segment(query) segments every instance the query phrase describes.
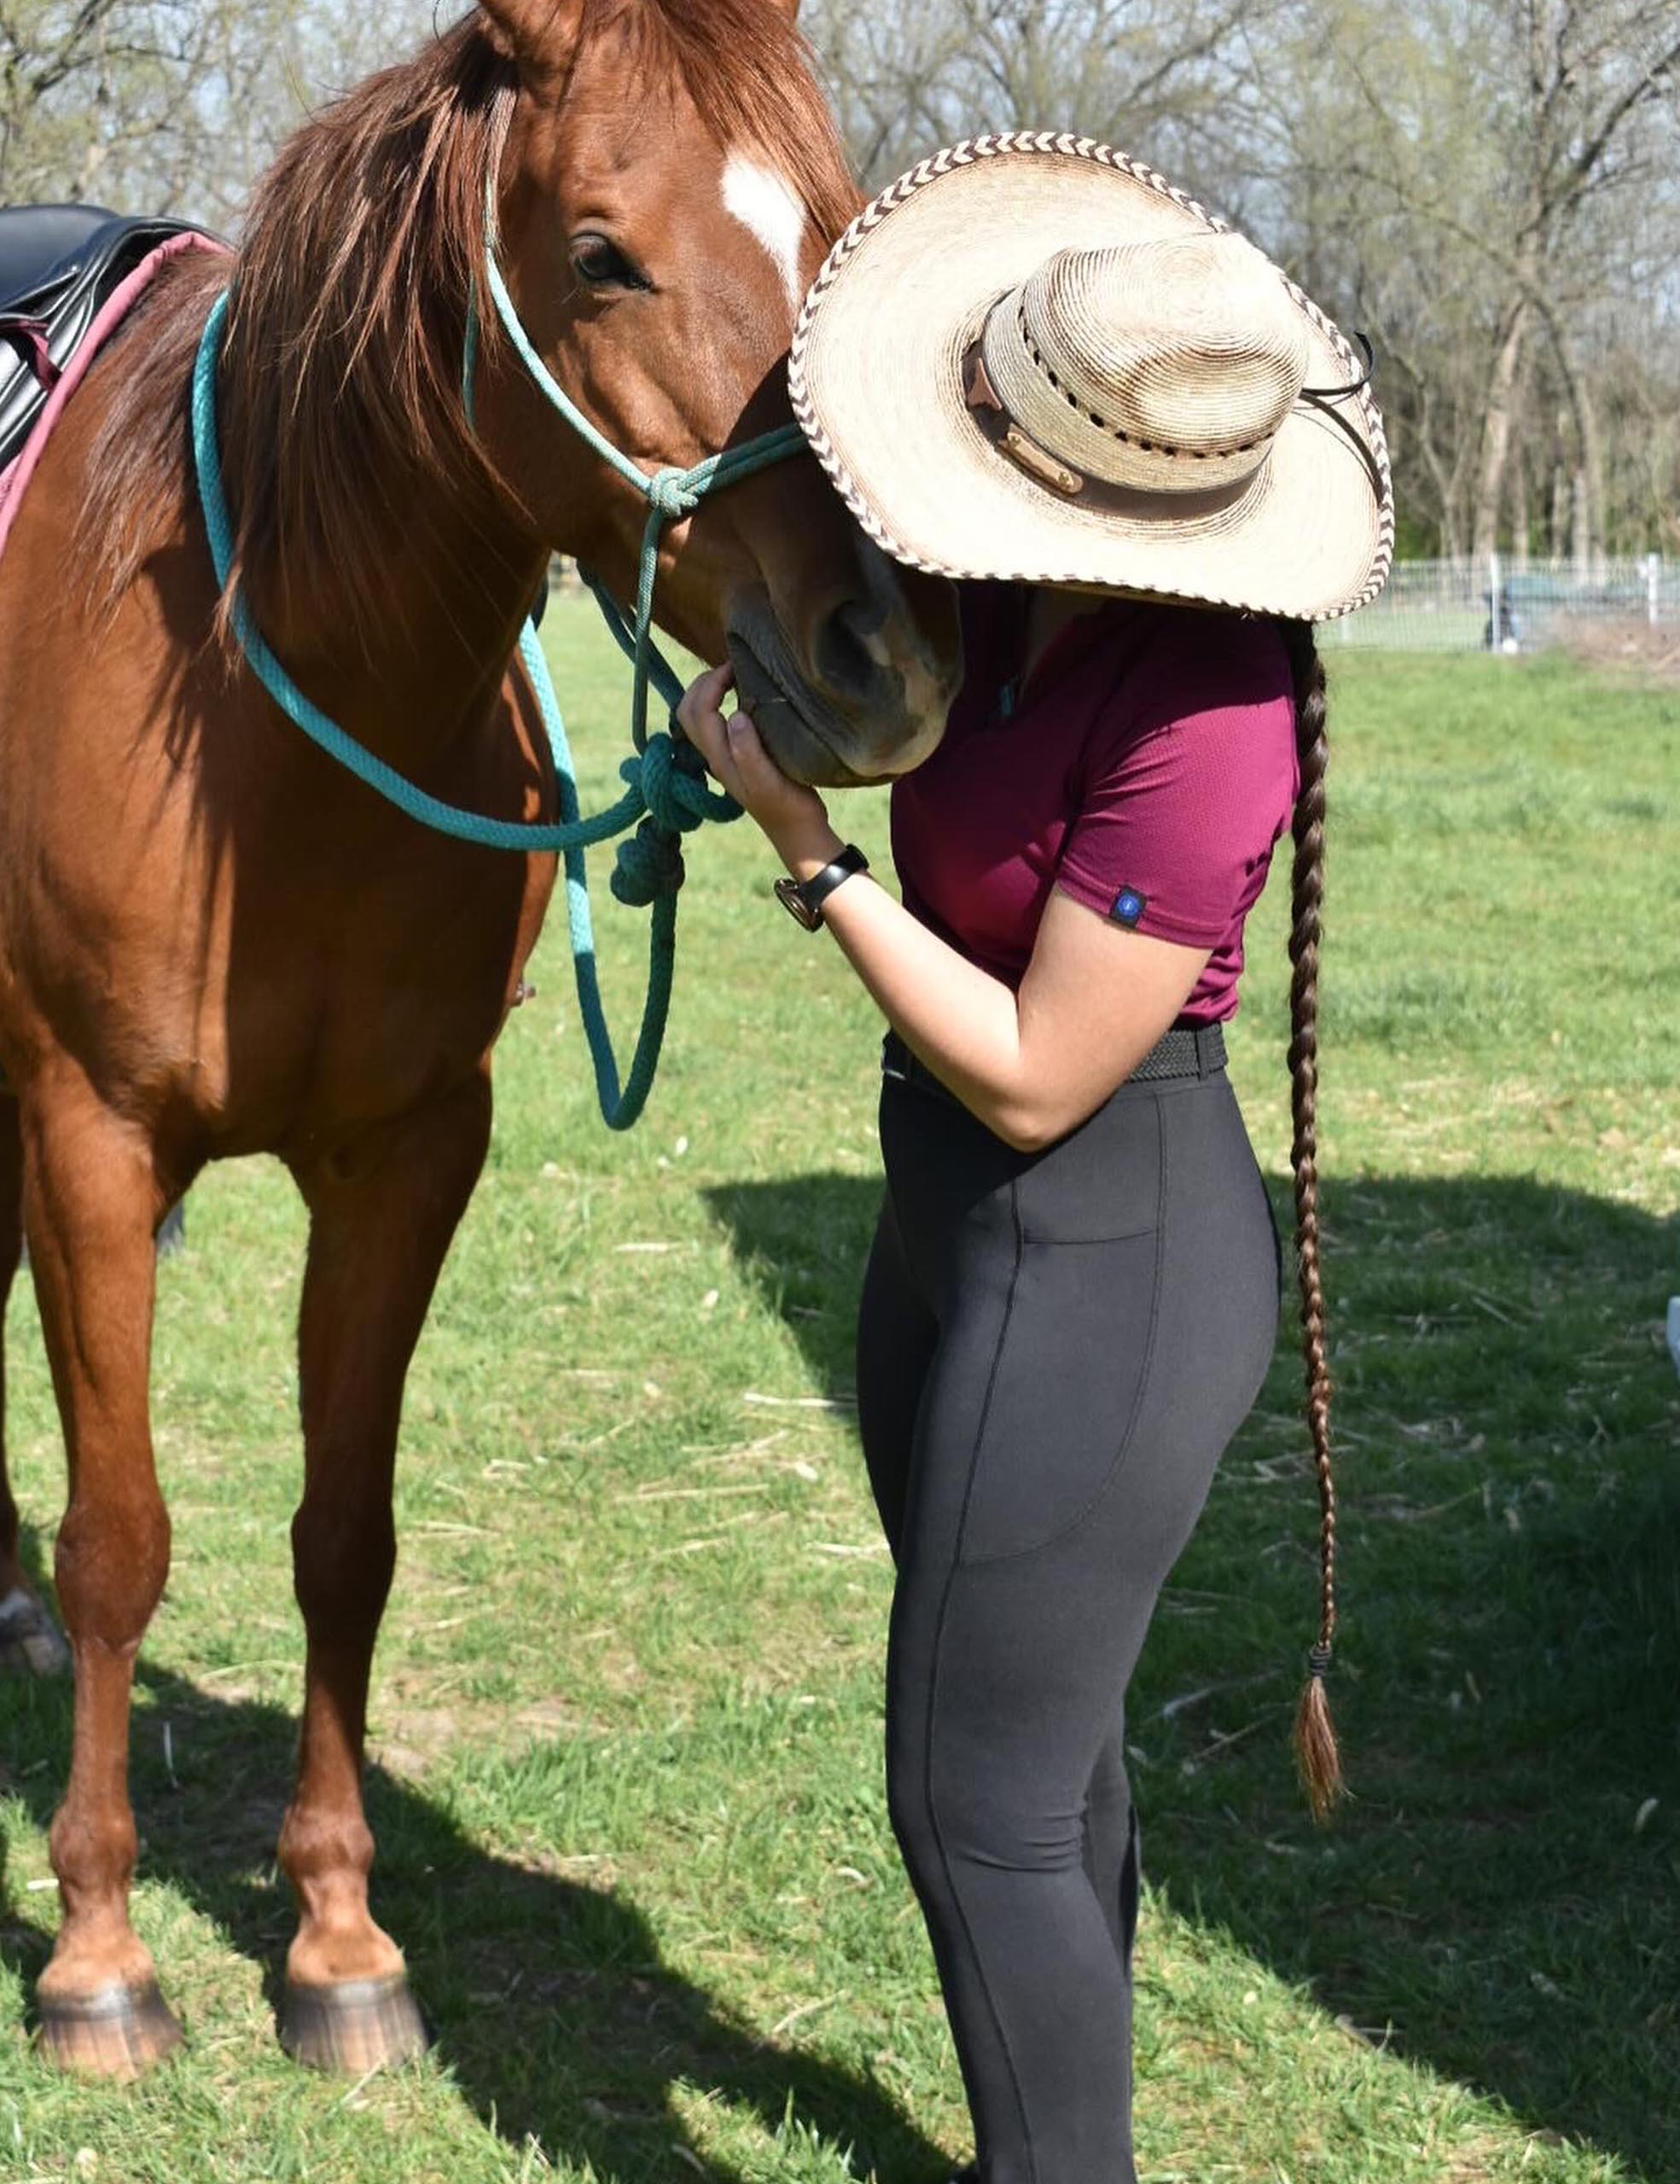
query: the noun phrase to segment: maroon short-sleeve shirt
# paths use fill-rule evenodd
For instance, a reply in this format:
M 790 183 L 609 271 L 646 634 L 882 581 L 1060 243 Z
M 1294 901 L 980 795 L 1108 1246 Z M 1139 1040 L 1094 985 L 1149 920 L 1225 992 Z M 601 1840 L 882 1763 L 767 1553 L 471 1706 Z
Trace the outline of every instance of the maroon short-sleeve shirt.
M 1292 675 L 1281 635 L 1269 620 L 1154 602 L 1115 600 L 1065 628 L 1021 684 L 1029 595 L 1021 587 L 974 584 L 964 589 L 963 617 L 968 673 L 941 746 L 892 792 L 892 846 L 907 907 L 969 959 L 1013 986 L 1023 979 L 1051 889 L 1059 888 L 1096 912 L 1146 935 L 1212 951 L 1180 1023 L 1227 1020 L 1236 1010 L 1245 918 L 1264 886 L 1274 845 L 1289 825 L 1299 785 Z

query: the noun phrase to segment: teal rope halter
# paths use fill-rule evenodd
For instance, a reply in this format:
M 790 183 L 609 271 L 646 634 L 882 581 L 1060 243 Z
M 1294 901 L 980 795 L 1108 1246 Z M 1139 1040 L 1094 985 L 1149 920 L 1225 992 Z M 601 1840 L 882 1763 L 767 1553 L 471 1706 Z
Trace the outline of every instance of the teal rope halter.
M 560 814 L 558 823 L 518 823 L 485 817 L 433 798 L 355 741 L 304 695 L 264 639 L 241 591 L 234 595 L 231 626 L 249 666 L 274 702 L 320 748 L 378 794 L 420 823 L 456 839 L 514 853 L 556 853 L 562 858 L 575 982 L 602 1116 L 609 1129 L 625 1131 L 640 1118 L 654 1084 L 666 1027 L 674 972 L 677 892 L 684 877 L 679 837 L 709 820 L 726 822 L 741 816 L 734 800 L 707 787 L 697 754 L 667 734 L 648 735 L 649 683 L 674 708 L 683 688 L 651 633 L 659 554 L 666 526 L 693 512 L 705 497 L 805 450 L 799 428 L 791 424 L 684 469 L 666 468 L 649 477 L 606 439 L 552 377 L 525 332 L 496 259 L 493 183 L 487 224 L 486 273 L 491 293 L 513 347 L 549 403 L 590 446 L 648 502 L 633 623 L 627 621 L 604 586 L 585 576 L 609 629 L 634 665 L 631 725 L 634 754 L 619 767 L 625 793 L 605 811 L 583 818 L 565 724 L 533 619 L 523 629 L 517 650 L 538 700 L 555 766 Z M 586 869 L 586 849 L 630 833 L 620 844 L 611 888 L 618 900 L 651 909 L 648 989 L 632 1061 L 622 1083 L 601 995 Z M 225 292 L 211 311 L 197 353 L 190 395 L 193 444 L 199 494 L 218 583 L 225 589 L 233 563 L 234 531 L 223 488 L 216 380 L 230 304 Z M 475 301 L 468 308 L 462 396 L 470 418 L 480 335 Z

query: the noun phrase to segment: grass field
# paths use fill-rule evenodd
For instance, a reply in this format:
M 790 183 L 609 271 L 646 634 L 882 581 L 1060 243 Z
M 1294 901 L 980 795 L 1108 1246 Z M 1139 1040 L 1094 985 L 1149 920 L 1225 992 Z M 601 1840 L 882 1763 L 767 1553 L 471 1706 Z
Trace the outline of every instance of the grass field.
M 925 1943 L 888 1835 L 878 1759 L 878 1672 L 889 1588 L 850 1423 L 850 1308 L 876 1199 L 873 1017 L 838 958 L 774 909 L 761 846 L 740 828 L 695 851 L 674 1030 L 651 1118 L 626 1142 L 599 1129 L 556 925 L 503 1048 L 497 1141 L 412 1375 L 398 1491 L 403 1561 L 375 1674 L 375 1908 L 404 1946 L 439 2046 L 423 2066 L 352 2087 L 303 2077 L 275 2048 L 270 2006 L 292 1910 L 272 1865 L 301 1673 L 285 1531 L 299 1481 L 291 1345 L 303 1224 L 281 1171 L 261 1163 L 212 1175 L 192 1197 L 188 1252 L 163 1267 L 154 1376 L 160 1460 L 176 1524 L 174 1574 L 141 1664 L 133 1771 L 144 1847 L 136 1914 L 190 2036 L 185 2055 L 129 2093 L 57 2081 L 30 2053 L 26 1995 L 55 1919 L 44 1833 L 67 1763 L 67 1694 L 22 1683 L 0 1689 L 0 2177 L 134 2184 L 488 2184 L 488 2180 L 939 2184 L 965 2150 L 965 2117 Z M 1142 2173 L 1155 2184 L 1675 2184 L 1680 2164 L 1680 1399 L 1659 1325 L 1680 1269 L 1680 698 L 1547 662 L 1389 660 L 1353 653 L 1336 667 L 1323 1124 L 1343 1495 L 1346 1637 L 1335 1687 L 1357 1802 L 1328 1833 L 1305 1822 L 1286 1755 L 1287 1721 L 1313 1621 L 1315 1510 L 1288 1343 L 1166 1598 L 1136 1686 L 1130 1727 L 1151 1887 L 1141 1943 L 1138 2120 Z M 1258 913 L 1234 1066 L 1262 1163 L 1284 1205 L 1282 888 Z M 20 1496 L 45 1557 L 62 1471 L 32 1298 L 12 1309 L 8 1408 Z M 597 796 L 620 751 L 618 661 L 572 601 L 549 630 Z M 642 920 L 603 906 L 609 994 L 629 1017 Z M 876 797 L 846 807 L 847 826 L 880 851 L 885 810 Z

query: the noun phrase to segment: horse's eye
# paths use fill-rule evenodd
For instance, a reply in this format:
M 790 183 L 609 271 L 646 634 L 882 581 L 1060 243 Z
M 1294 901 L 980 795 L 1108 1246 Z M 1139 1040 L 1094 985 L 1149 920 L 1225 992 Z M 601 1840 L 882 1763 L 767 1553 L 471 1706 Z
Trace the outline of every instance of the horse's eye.
M 579 278 L 591 288 L 646 289 L 650 284 L 643 274 L 608 237 L 595 232 L 585 232 L 573 238 L 571 247 L 572 263 Z

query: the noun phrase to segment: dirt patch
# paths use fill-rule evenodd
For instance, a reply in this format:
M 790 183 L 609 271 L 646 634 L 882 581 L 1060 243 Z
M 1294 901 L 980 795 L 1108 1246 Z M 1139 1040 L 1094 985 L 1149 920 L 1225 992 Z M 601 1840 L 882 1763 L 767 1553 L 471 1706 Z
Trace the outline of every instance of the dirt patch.
M 1571 618 L 1562 624 L 1561 643 L 1572 656 L 1594 666 L 1629 670 L 1667 681 L 1680 682 L 1680 623 L 1660 623 L 1654 626 L 1643 619 L 1599 622 Z

